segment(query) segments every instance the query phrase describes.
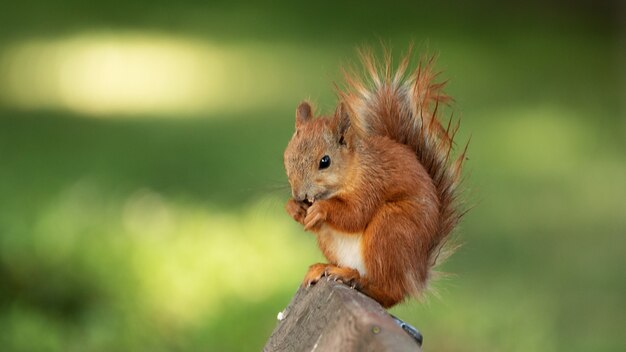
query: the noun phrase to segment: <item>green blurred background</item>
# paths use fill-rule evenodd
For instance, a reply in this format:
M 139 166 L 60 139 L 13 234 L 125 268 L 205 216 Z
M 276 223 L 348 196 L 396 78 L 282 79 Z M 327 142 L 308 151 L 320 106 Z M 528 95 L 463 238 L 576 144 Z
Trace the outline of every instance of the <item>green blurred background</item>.
M 626 65 L 623 6 L 617 2 L 524 2 L 511 7 L 487 0 L 460 5 L 450 2 L 326 3 L 202 1 L 36 1 L 4 2 L 0 8 L 0 340 L 3 351 L 259 351 L 276 324 L 276 314 L 285 307 L 310 263 L 321 259 L 314 241 L 282 211 L 289 193 L 282 165 L 282 151 L 292 132 L 295 106 L 303 98 L 311 98 L 322 112 L 332 111 L 335 101 L 332 82 L 340 82 L 340 66 L 356 61 L 355 47 L 385 42 L 400 53 L 412 40 L 420 51 L 439 54 L 437 68 L 444 72 L 457 116 L 462 116 L 461 141 L 472 135 L 466 172 L 466 198 L 472 207 L 457 232 L 464 245 L 442 268 L 456 275 L 434 284 L 440 294 L 421 304 L 410 302 L 392 311 L 422 330 L 428 351 L 625 351 L 626 241 Z

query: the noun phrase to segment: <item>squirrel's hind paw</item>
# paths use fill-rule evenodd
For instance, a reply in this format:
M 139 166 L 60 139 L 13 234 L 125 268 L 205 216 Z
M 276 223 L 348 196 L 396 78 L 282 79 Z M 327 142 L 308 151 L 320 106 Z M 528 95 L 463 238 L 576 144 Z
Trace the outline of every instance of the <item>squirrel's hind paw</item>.
M 309 287 L 316 284 L 322 277 L 326 276 L 326 270 L 330 265 L 328 264 L 318 263 L 310 266 L 307 273 L 304 278 L 302 283 L 302 287 L 308 288 Z
M 327 277 L 327 279 L 342 283 L 354 289 L 360 289 L 362 286 L 362 279 L 359 273 L 356 269 L 345 267 L 341 267 L 331 264 L 316 263 L 310 266 L 308 271 L 303 281 L 302 286 L 306 288 L 316 284 L 323 277 Z
M 349 286 L 354 289 L 359 289 L 360 287 L 361 278 L 360 274 L 356 269 L 345 267 L 329 266 L 326 270 L 326 274 L 329 279 L 343 283 Z

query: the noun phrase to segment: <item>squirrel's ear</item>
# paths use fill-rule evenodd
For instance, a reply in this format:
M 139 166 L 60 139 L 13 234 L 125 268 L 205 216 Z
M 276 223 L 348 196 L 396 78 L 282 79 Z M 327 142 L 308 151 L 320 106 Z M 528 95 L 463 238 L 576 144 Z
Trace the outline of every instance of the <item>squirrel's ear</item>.
M 346 133 L 350 125 L 350 115 L 347 106 L 342 101 L 337 108 L 335 115 L 337 130 L 339 134 L 343 137 Z
M 298 128 L 303 125 L 306 121 L 310 120 L 312 116 L 312 109 L 311 105 L 307 102 L 304 102 L 300 103 L 296 110 L 296 128 Z

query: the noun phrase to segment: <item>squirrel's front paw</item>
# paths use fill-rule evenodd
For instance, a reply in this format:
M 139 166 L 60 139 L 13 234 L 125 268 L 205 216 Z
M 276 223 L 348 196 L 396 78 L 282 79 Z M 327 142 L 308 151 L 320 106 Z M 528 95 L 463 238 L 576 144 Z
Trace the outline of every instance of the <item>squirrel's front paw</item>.
M 292 198 L 290 198 L 285 207 L 288 214 L 295 220 L 300 223 L 304 225 L 304 221 L 307 214 L 307 210 L 309 206 L 306 202 L 299 202 Z
M 320 205 L 320 200 L 312 204 L 307 210 L 305 219 L 304 220 L 304 230 L 314 230 L 318 228 L 325 221 L 327 217 L 327 213 L 323 206 Z

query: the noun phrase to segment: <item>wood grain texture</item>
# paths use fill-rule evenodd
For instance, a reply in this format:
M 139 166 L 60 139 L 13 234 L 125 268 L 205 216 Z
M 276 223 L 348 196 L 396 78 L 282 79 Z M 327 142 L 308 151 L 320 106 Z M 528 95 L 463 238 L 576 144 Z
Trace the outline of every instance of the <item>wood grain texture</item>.
M 420 351 L 419 345 L 404 331 L 395 323 L 389 315 L 377 302 L 357 291 L 343 284 L 323 279 L 315 285 L 307 289 L 300 288 L 295 295 L 290 303 L 283 312 L 283 320 L 279 321 L 277 326 L 264 347 L 264 351 L 268 352 L 289 351 Z

